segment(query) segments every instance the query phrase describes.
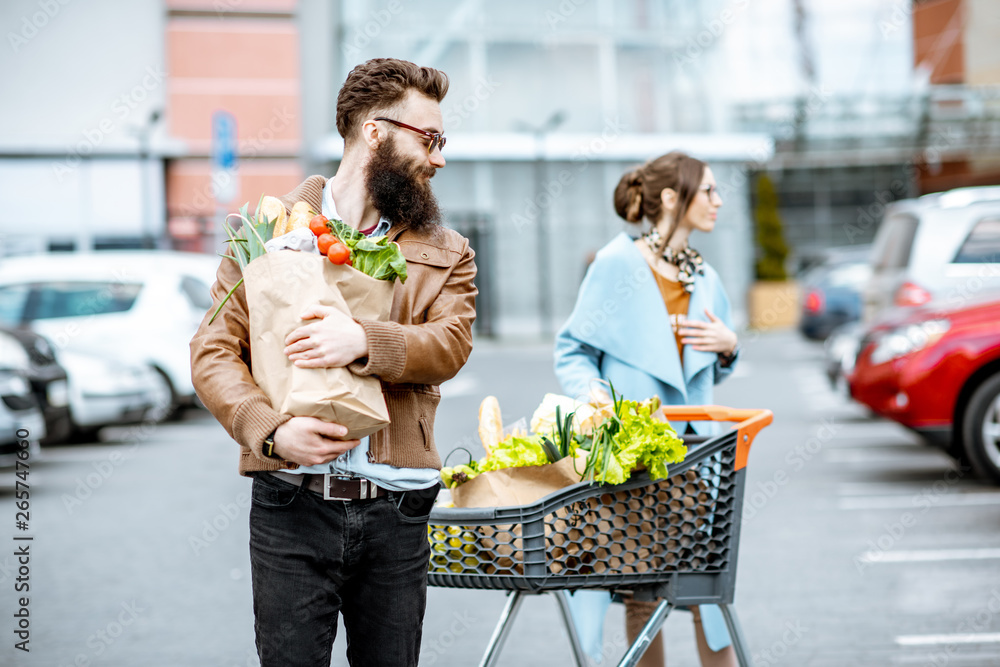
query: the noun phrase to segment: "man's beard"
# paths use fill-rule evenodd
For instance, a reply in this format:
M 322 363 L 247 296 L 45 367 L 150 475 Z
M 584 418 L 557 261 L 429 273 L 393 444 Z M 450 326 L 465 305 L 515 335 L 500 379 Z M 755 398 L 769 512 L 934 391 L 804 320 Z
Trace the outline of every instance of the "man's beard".
M 420 229 L 439 222 L 441 217 L 437 200 L 427 180 L 422 180 L 421 176 L 433 176 L 435 168 L 419 164 L 410 165 L 396 150 L 392 137 L 387 137 L 375 150 L 365 169 L 365 185 L 367 193 L 376 210 L 393 224 L 412 229 Z

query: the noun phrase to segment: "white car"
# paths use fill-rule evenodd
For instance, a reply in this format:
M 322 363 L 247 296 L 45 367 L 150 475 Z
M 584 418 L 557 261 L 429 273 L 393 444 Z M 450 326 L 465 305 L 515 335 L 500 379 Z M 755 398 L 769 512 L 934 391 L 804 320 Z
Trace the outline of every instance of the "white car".
M 165 416 L 169 407 L 162 392 L 162 376 L 149 365 L 123 362 L 113 359 L 66 349 L 58 352 L 58 358 L 68 377 L 67 399 L 71 423 L 71 438 L 78 440 L 94 440 L 98 430 L 104 426 L 134 423 L 146 420 L 159 421 Z
M 144 418 L 159 420 L 195 400 L 190 369 L 189 342 L 211 304 L 210 291 L 220 260 L 218 256 L 164 251 L 109 251 L 89 253 L 56 253 L 0 259 L 0 322 L 13 326 L 27 326 L 50 339 L 70 377 L 71 405 L 74 391 L 80 395 L 83 375 L 89 376 L 87 384 L 92 385 L 93 375 L 100 376 L 97 388 L 109 394 L 142 381 L 142 372 L 153 372 L 144 379 L 156 385 L 153 404 L 160 407 Z M 94 357 L 119 364 L 116 370 L 98 370 Z
M 920 306 L 935 299 L 953 307 L 968 302 L 979 294 L 1000 288 L 1000 187 L 970 187 L 894 202 L 888 207 L 874 239 L 871 258 L 873 272 L 863 291 L 863 322 L 870 323 L 894 307 Z

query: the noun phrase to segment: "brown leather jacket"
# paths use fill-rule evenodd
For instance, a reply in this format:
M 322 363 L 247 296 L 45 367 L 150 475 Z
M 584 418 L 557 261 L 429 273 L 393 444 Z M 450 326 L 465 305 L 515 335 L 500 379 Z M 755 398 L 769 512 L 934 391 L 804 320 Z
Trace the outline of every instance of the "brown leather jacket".
M 440 399 L 439 384 L 453 377 L 463 367 L 471 351 L 476 294 L 474 253 L 465 238 L 449 229 L 435 225 L 425 230 L 390 230 L 390 238 L 398 242 L 407 262 L 408 277 L 405 284 L 396 284 L 389 322 L 360 321 L 369 342 L 369 356 L 353 363 L 349 368 L 357 374 L 380 377 L 392 424 L 370 437 L 370 461 L 402 467 L 441 468 L 441 460 L 434 443 L 433 428 L 436 408 Z M 212 291 L 213 305 L 191 342 L 192 379 L 199 398 L 241 447 L 239 470 L 244 475 L 254 471 L 297 468 L 294 463 L 263 457 L 262 441 L 291 416 L 277 413 L 251 376 L 247 301 L 242 285 L 210 325 L 210 313 L 241 276 L 237 263 L 223 258 Z M 315 174 L 282 199 L 289 210 L 295 202 L 305 199 L 316 212 L 322 209 L 322 192 L 327 178 Z

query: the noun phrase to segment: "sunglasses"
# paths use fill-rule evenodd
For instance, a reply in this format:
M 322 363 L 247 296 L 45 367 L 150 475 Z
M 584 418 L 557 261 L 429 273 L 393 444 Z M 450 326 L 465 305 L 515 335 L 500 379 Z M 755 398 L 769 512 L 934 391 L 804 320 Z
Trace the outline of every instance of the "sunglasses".
M 428 155 L 432 153 L 437 148 L 444 149 L 446 143 L 446 139 L 443 133 L 432 133 L 418 128 L 389 118 L 381 117 L 377 117 L 372 120 L 379 121 L 384 121 L 389 122 L 397 126 L 414 132 L 430 138 L 431 142 L 428 146 Z

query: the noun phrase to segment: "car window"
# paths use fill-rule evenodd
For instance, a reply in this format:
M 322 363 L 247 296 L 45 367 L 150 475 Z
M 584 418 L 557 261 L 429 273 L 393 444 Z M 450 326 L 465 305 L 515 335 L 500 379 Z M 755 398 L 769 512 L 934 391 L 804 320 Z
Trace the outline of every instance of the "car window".
M 129 310 L 134 304 L 142 285 L 116 282 L 89 282 L 85 283 L 69 282 L 36 284 L 37 296 L 29 306 L 27 319 L 32 320 L 82 316 L 122 312 Z
M 212 307 L 213 303 L 211 298 L 210 289 L 203 281 L 191 276 L 183 276 L 181 282 L 181 290 L 193 308 L 199 310 L 206 310 Z
M 11 285 L 0 288 L 0 322 L 8 325 L 15 326 L 20 325 L 23 320 L 24 310 L 30 290 L 30 285 Z
M 879 245 L 875 252 L 874 268 L 879 271 L 905 268 L 908 264 L 918 224 L 917 218 L 908 214 L 897 214 L 887 218 L 884 222 L 888 227 L 885 238 Z
M 1000 263 L 1000 218 L 987 218 L 977 222 L 960 248 L 953 261 L 955 263 Z

